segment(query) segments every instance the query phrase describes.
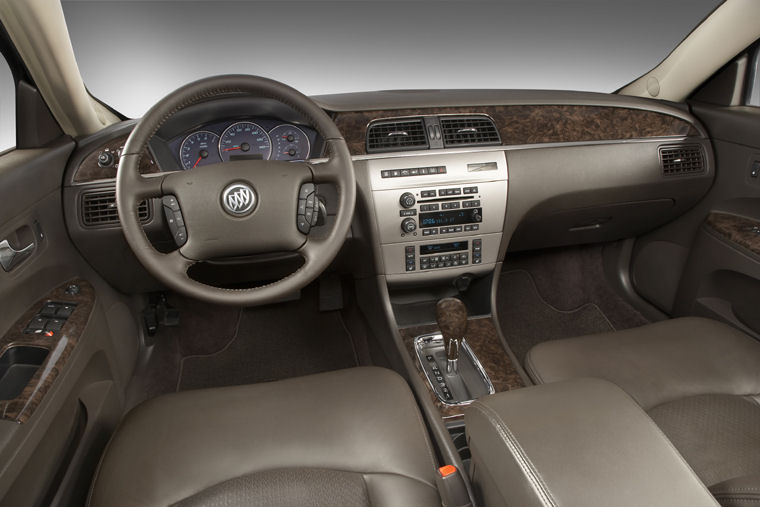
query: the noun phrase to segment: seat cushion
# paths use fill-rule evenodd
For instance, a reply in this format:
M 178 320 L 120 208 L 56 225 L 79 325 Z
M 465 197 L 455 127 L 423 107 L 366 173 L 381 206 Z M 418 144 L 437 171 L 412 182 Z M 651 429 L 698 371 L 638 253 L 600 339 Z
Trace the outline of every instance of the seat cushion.
M 649 410 L 649 415 L 668 437 L 706 485 L 713 486 L 733 478 L 740 477 L 755 473 L 760 474 L 760 405 L 754 398 L 729 395 L 699 395 L 665 403 Z
M 622 331 L 544 342 L 531 349 L 526 358 L 526 370 L 536 383 L 545 383 L 580 377 L 593 377 L 606 379 L 622 387 L 646 410 L 666 402 L 686 397 L 707 394 L 757 395 L 760 391 L 760 343 L 732 327 L 713 320 L 701 318 L 679 318 Z
M 90 506 L 214 505 L 441 505 L 434 478 L 435 465 L 430 443 L 414 399 L 404 380 L 389 370 L 378 368 L 355 368 L 271 383 L 182 392 L 153 399 L 130 411 L 106 449 L 91 490 Z

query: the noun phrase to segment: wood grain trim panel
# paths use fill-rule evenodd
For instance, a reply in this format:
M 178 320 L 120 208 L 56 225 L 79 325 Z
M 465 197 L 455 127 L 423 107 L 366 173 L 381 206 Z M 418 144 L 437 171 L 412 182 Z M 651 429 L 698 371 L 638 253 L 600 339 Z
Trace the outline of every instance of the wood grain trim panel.
M 0 413 L 4 419 L 23 424 L 30 418 L 62 371 L 80 339 L 90 317 L 95 301 L 94 287 L 84 280 L 72 280 L 57 288 L 30 308 L 10 329 L 0 340 L 0 356 L 6 349 L 17 346 L 31 346 L 47 349 L 49 353 L 45 360 L 19 396 L 11 400 L 0 400 Z M 35 315 L 37 315 L 45 302 L 52 302 L 77 304 L 76 308 L 66 321 L 62 329 L 50 338 L 41 334 L 25 334 L 24 330 Z M 72 284 L 79 286 L 80 292 L 76 295 L 66 294 L 66 287 Z
M 496 392 L 502 392 L 524 387 L 524 383 L 501 344 L 494 322 L 490 317 L 469 319 L 466 336 L 467 342 L 481 363 L 492 383 Z M 415 364 L 418 373 L 428 388 L 428 393 L 444 419 L 463 417 L 465 407 L 453 406 L 447 406 L 440 402 L 431 389 L 418 361 L 414 347 L 414 338 L 420 335 L 439 332 L 436 324 L 403 328 L 399 330 L 407 351 Z
M 708 217 L 706 221 L 707 225 L 721 236 L 734 243 L 749 250 L 753 253 L 760 256 L 760 222 L 752 219 L 727 213 L 713 212 Z
M 118 164 L 111 167 L 100 167 L 98 164 L 98 155 L 107 149 L 114 153 L 120 153 L 129 135 L 125 135 L 109 141 L 96 149 L 84 158 L 75 172 L 73 179 L 74 183 L 82 183 L 94 181 L 102 179 L 111 179 L 116 177 Z M 160 169 L 148 151 L 146 150 L 141 158 L 139 170 L 141 174 L 158 173 Z
M 495 121 L 504 145 L 516 145 L 567 142 L 588 142 L 608 140 L 642 139 L 656 137 L 679 136 L 699 136 L 699 132 L 691 123 L 681 118 L 663 113 L 638 109 L 607 106 L 566 105 L 513 105 L 509 106 L 481 106 L 448 108 L 390 110 L 335 113 L 335 122 L 347 142 L 352 155 L 366 155 L 365 137 L 367 124 L 374 119 L 406 116 L 485 113 L 492 117 Z

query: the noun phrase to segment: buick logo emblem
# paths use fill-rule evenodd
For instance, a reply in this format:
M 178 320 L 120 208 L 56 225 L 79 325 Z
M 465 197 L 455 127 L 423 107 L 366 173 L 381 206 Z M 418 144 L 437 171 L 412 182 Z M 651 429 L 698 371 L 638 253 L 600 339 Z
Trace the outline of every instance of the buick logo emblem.
M 256 193 L 249 185 L 242 183 L 235 183 L 226 187 L 222 193 L 221 199 L 224 210 L 230 215 L 239 217 L 249 214 L 254 208 L 256 204 Z

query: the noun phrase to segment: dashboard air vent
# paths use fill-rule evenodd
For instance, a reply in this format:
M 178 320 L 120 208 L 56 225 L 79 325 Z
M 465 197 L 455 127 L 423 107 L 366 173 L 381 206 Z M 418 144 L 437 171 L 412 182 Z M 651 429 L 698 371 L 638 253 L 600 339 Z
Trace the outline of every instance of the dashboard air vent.
M 114 189 L 103 190 L 84 193 L 81 202 L 81 211 L 82 221 L 85 226 L 98 226 L 118 224 L 119 220 L 116 204 L 115 191 Z M 142 201 L 138 207 L 138 215 L 141 222 L 144 223 L 148 221 L 150 217 L 150 210 L 147 201 Z
M 705 168 L 703 152 L 701 146 L 697 145 L 669 145 L 660 147 L 659 152 L 663 175 L 668 176 L 699 173 L 704 172 Z
M 368 153 L 377 152 L 422 149 L 428 149 L 428 142 L 422 118 L 411 118 L 409 119 L 387 120 L 378 120 L 371 122 L 367 129 L 367 136 L 366 140 Z
M 502 144 L 498 131 L 491 118 L 484 115 L 477 115 L 475 116 L 462 116 L 440 117 L 440 124 L 443 131 L 443 139 L 445 147 L 468 145 L 481 145 Z

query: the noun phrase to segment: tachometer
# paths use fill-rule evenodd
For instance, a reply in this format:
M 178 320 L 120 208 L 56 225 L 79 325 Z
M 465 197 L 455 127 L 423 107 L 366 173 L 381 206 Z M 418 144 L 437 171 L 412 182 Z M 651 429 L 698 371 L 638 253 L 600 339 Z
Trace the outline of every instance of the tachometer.
M 223 161 L 228 161 L 238 157 L 253 158 L 257 158 L 266 160 L 270 158 L 272 148 L 270 138 L 266 131 L 257 124 L 250 122 L 243 121 L 232 124 L 222 133 L 219 143 L 219 153 Z
M 276 160 L 305 160 L 309 157 L 310 147 L 310 143 L 306 134 L 299 128 L 293 125 L 279 125 L 269 132 L 273 147 L 273 153 L 272 158 Z
M 207 131 L 196 131 L 187 136 L 183 141 L 180 147 L 179 154 L 183 169 L 191 169 L 198 166 L 212 164 L 221 162 L 217 147 L 219 140 L 219 136 L 213 132 Z

